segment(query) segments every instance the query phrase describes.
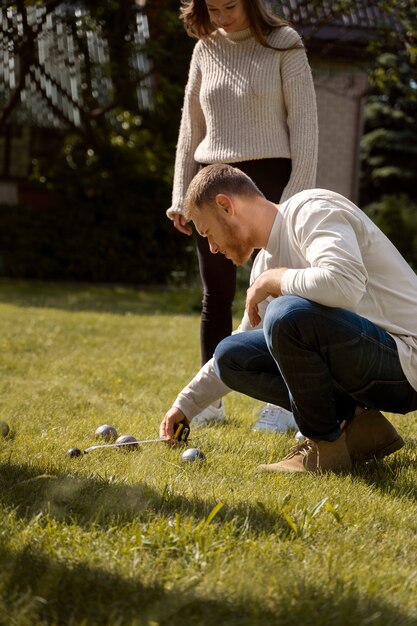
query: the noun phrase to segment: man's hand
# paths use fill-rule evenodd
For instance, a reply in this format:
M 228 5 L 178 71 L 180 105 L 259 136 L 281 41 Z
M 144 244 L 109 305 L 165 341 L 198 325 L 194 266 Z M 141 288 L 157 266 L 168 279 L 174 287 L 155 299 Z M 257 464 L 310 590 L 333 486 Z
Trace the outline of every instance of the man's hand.
M 175 228 L 180 232 L 186 235 L 190 236 L 192 233 L 192 229 L 191 225 L 187 222 L 185 218 L 182 214 L 176 213 L 173 217 L 173 223 Z
M 258 304 L 270 296 L 277 297 L 281 295 L 281 279 L 287 268 L 277 268 L 264 271 L 254 282 L 247 291 L 246 302 L 246 309 L 251 326 L 254 327 L 260 323 L 261 319 L 258 310 Z
M 162 439 L 166 439 L 168 443 L 174 443 L 174 433 L 178 424 L 184 420 L 188 423 L 187 419 L 181 410 L 175 407 L 171 407 L 171 408 L 166 414 L 160 426 L 160 436 Z

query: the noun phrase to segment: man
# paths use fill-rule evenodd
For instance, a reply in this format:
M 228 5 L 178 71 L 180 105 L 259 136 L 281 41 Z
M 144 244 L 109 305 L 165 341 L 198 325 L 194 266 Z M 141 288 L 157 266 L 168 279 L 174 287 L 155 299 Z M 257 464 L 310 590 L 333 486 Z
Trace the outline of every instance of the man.
M 267 471 L 349 471 L 353 461 L 386 456 L 402 447 L 404 441 L 380 410 L 404 414 L 417 409 L 417 276 L 392 244 L 362 211 L 346 198 L 334 192 L 319 189 L 300 192 L 279 206 L 269 202 L 246 175 L 229 165 L 214 165 L 201 170 L 191 182 L 186 199 L 186 218 L 192 220 L 199 233 L 207 237 L 212 253 L 222 252 L 236 264 L 246 263 L 255 248 L 262 248 L 253 265 L 244 316 L 238 332 L 223 340 L 217 347 L 214 357 L 181 392 L 161 424 L 161 437 L 172 438 L 174 425 L 185 417 L 190 419 L 205 406 L 232 389 L 291 410 L 306 441 L 296 447 L 280 462 L 260 466 Z

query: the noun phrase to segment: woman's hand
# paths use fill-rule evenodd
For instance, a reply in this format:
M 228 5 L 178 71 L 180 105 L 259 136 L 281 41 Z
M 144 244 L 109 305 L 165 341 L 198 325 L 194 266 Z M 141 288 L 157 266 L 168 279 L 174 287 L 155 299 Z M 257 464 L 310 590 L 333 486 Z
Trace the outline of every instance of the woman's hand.
M 186 235 L 190 236 L 192 233 L 192 228 L 190 224 L 188 223 L 183 215 L 178 213 L 175 213 L 173 217 L 173 223 L 175 228 L 180 232 Z

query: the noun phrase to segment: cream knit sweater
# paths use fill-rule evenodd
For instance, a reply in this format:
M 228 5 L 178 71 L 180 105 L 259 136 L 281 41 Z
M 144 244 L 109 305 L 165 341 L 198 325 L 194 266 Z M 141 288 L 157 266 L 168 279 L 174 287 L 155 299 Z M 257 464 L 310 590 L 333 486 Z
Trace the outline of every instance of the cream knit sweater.
M 304 49 L 277 51 L 264 47 L 253 38 L 249 29 L 233 33 L 218 29 L 207 39 L 198 41 L 193 52 L 185 96 L 176 155 L 172 205 L 167 212 L 169 217 L 182 212 L 184 196 L 191 180 L 198 170 L 198 163 L 229 163 L 267 158 L 291 158 L 293 171 L 281 197 L 282 202 L 295 193 L 315 186 L 318 143 L 318 134 L 315 92 L 310 69 Z M 273 47 L 288 48 L 300 41 L 298 34 L 290 27 L 273 29 L 267 39 Z

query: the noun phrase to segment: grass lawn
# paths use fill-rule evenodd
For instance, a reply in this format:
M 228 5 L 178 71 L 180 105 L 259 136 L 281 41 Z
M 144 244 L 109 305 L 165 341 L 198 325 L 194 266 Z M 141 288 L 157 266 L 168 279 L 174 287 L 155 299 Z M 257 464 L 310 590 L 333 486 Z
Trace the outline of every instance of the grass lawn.
M 67 448 L 93 445 L 96 426 L 106 423 L 141 438 L 157 437 L 159 424 L 170 403 L 199 367 L 199 315 L 192 310 L 199 297 L 190 291 L 142 291 L 134 289 L 2 282 L 0 286 L 1 351 L 0 418 L 11 426 L 10 436 L 0 439 L 0 625 L 171 626 L 370 625 L 417 625 L 417 415 L 391 417 L 407 442 L 403 450 L 385 460 L 356 467 L 351 475 L 296 476 L 260 474 L 257 464 L 280 459 L 294 443 L 294 436 L 254 433 L 251 428 L 260 403 L 233 393 L 226 398 L 227 424 L 191 432 L 192 445 L 205 451 L 207 463 L 183 463 L 179 452 L 160 443 L 150 444 L 135 453 L 106 448 L 75 459 L 68 458 Z M 237 319 L 243 302 L 236 302 Z

